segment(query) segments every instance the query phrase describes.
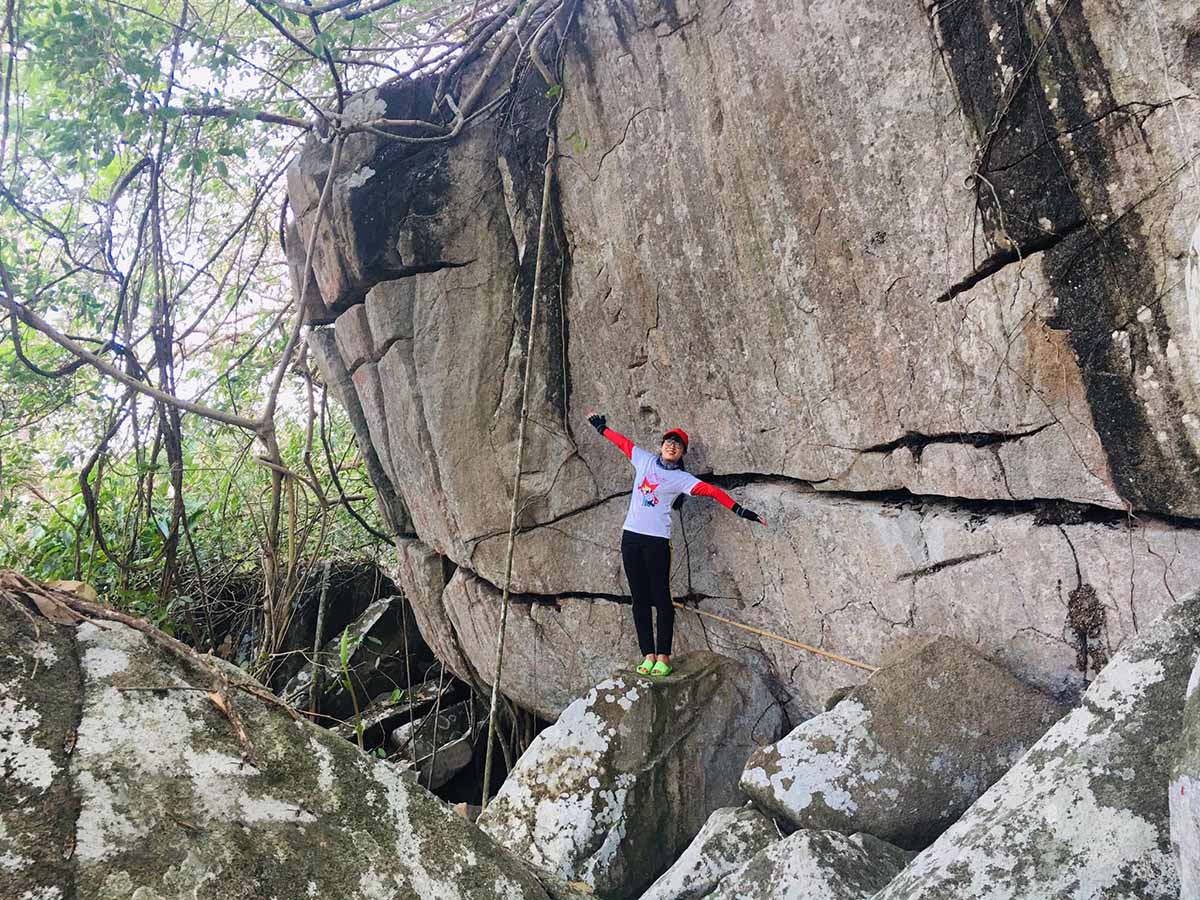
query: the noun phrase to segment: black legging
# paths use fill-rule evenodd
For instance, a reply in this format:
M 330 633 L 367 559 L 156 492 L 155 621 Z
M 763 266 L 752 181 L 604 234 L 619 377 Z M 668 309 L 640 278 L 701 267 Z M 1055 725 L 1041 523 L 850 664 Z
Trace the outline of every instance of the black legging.
M 671 651 L 675 616 L 670 591 L 671 548 L 669 539 L 645 535 L 623 529 L 621 547 L 623 563 L 632 596 L 633 616 L 641 652 L 646 655 L 656 654 L 669 655 Z M 654 639 L 651 617 L 651 606 L 657 610 L 657 644 Z

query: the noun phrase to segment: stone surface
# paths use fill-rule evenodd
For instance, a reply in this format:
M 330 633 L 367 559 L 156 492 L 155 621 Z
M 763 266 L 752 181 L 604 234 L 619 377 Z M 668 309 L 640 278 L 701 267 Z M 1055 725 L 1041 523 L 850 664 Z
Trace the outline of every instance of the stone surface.
M 695 838 L 675 863 L 641 896 L 640 900 L 697 900 L 710 894 L 724 877 L 746 865 L 759 851 L 779 841 L 784 836 L 774 821 L 751 806 L 720 808 L 711 815 Z
M 740 869 L 726 877 L 709 897 L 713 900 L 869 900 L 903 868 L 907 860 L 905 852 L 868 835 L 847 836 L 833 831 L 801 830 L 761 850 Z
M 957 640 L 941 637 L 874 675 L 829 710 L 803 723 L 778 742 L 754 752 L 742 776 L 741 787 L 763 812 L 787 819 L 795 828 L 869 833 L 903 847 L 918 849 L 930 844 L 1015 763 L 1066 710 L 1043 693 L 1025 685 Z
M 5 638 L 2 657 L 5 713 L 0 750 L 5 756 L 4 797 L 26 801 L 28 811 L 0 805 L 0 852 L 5 896 L 32 898 L 86 897 L 90 900 L 269 900 L 276 897 L 316 896 L 387 900 L 400 896 L 459 898 L 546 898 L 549 894 L 527 868 L 387 763 L 363 755 L 341 739 L 238 691 L 235 696 L 257 755 L 256 765 L 243 761 L 231 725 L 205 693 L 210 680 L 124 625 L 86 623 L 61 641 L 48 623 L 41 623 L 44 644 L 38 646 L 11 605 L 0 603 L 0 632 Z M 231 667 L 226 670 L 235 683 L 247 678 Z M 28 821 L 28 812 L 41 807 L 37 821 Z M 161 691 L 124 690 L 154 686 Z
M 415 770 L 419 783 L 431 790 L 443 785 L 472 761 L 476 725 L 471 709 L 471 700 L 438 709 L 436 716 L 432 710 L 416 721 L 402 724 L 391 733 L 389 742 L 394 749 L 397 764 L 404 768 Z
M 512 581 L 517 592 L 554 597 L 625 594 L 617 551 L 628 464 L 582 423 L 592 409 L 648 445 L 670 424 L 691 430 L 690 468 L 718 479 L 748 505 L 775 509 L 774 530 L 751 533 L 701 502 L 688 504 L 676 588 L 714 611 L 872 663 L 896 631 L 912 628 L 960 636 L 1038 685 L 1075 697 L 1109 653 L 1195 581 L 1200 507 L 1200 318 L 1195 311 L 1194 213 L 1182 199 L 1200 189 L 1188 160 L 1200 132 L 1195 21 L 1182 3 L 1148 14 L 1091 0 L 1059 6 L 1003 3 L 797 5 L 644 1 L 581 7 L 565 40 L 553 244 L 534 366 L 526 491 Z M 336 309 L 367 300 L 381 383 L 362 390 L 377 430 L 386 421 L 392 470 L 385 484 L 412 508 L 414 535 L 433 551 L 495 586 L 503 580 L 519 389 L 544 146 L 540 127 L 502 129 L 489 120 L 450 147 L 410 157 L 357 134 L 349 143 L 333 216 L 318 234 L 322 291 Z M 812 711 L 847 676 L 825 663 L 713 629 L 710 645 L 764 668 L 794 717 Z M 302 232 L 310 220 L 330 148 L 311 144 L 288 175 Z M 1071 592 L 1093 586 L 1106 615 L 1086 645 L 1067 626 Z M 361 108 L 427 108 L 427 84 L 361 95 Z M 520 78 L 511 122 L 545 122 L 530 83 Z M 1085 506 L 1046 520 L 1040 508 L 1061 499 Z M 923 511 L 890 503 L 919 494 Z
M 1171 779 L 1168 789 L 1170 817 L 1170 833 L 1181 884 L 1181 897 L 1200 897 L 1200 695 L 1196 692 L 1200 682 L 1200 660 L 1198 660 L 1188 681 L 1182 731 L 1171 771 Z
M 360 713 L 379 692 L 408 687 L 409 674 L 419 678 L 430 661 L 429 653 L 404 598 L 396 596 L 376 600 L 356 619 L 324 644 L 319 662 L 324 669 L 318 699 L 319 710 L 325 715 L 343 719 L 354 718 L 356 702 Z M 282 693 L 286 700 L 299 708 L 307 708 L 314 666 L 309 662 L 288 684 Z M 343 666 L 341 655 L 344 634 L 348 656 Z M 354 693 L 344 684 L 348 677 Z
M 337 347 L 347 368 L 352 376 L 360 365 L 375 358 L 374 344 L 368 321 L 366 306 L 356 305 L 337 318 L 335 329 Z
M 1084 696 L 1082 704 L 1061 720 L 997 783 L 881 893 L 875 900 L 970 900 L 1068 896 L 1082 900 L 1177 900 L 1181 886 L 1172 852 L 1166 787 L 1170 780 L 1171 752 L 1178 736 L 1188 680 L 1200 645 L 1200 594 L 1190 594 L 1173 607 L 1113 658 Z
M 80 719 L 80 667 L 72 628 L 53 625 L 40 617 L 26 618 L 0 597 L 0 886 L 4 897 L 59 900 L 71 883 L 72 867 L 67 859 L 75 842 L 74 820 L 79 808 L 78 797 L 71 790 L 69 753 Z
M 465 685 L 440 671 L 440 663 L 413 671 L 413 676 L 427 679 L 411 688 L 387 692 L 375 698 L 367 708 L 362 710 L 360 724 L 352 720 L 334 726 L 331 731 L 349 741 L 357 742 L 357 725 L 361 724 L 365 747 L 368 751 L 384 744 L 389 734 L 402 725 L 426 714 L 439 703 L 449 706 L 465 694 Z
M 503 786 L 479 819 L 479 827 L 519 855 L 567 880 L 583 880 L 603 896 L 635 896 L 663 872 L 700 830 L 710 813 L 737 800 L 736 775 L 748 754 L 782 724 L 781 713 L 761 682 L 736 661 L 702 651 L 676 659 L 676 675 L 656 680 L 622 670 L 565 709 L 557 722 L 538 736 L 514 766 Z

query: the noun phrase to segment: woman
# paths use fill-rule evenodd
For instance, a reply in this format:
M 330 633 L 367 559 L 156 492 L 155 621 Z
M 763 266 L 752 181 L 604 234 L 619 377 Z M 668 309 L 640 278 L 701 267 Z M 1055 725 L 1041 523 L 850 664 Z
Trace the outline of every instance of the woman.
M 685 471 L 682 464 L 689 440 L 685 431 L 674 428 L 663 435 L 660 452 L 657 456 L 636 446 L 626 437 L 607 427 L 605 415 L 591 414 L 587 420 L 603 436 L 613 443 L 629 458 L 635 469 L 632 494 L 623 528 L 621 548 L 623 562 L 632 597 L 634 621 L 640 648 L 645 658 L 636 670 L 643 675 L 665 676 L 673 672 L 670 663 L 674 615 L 669 583 L 671 555 L 670 540 L 672 502 L 681 494 L 710 497 L 743 518 L 766 525 L 766 521 L 752 511 L 743 507 L 718 488 L 699 480 Z M 651 624 L 651 606 L 657 610 L 657 642 Z

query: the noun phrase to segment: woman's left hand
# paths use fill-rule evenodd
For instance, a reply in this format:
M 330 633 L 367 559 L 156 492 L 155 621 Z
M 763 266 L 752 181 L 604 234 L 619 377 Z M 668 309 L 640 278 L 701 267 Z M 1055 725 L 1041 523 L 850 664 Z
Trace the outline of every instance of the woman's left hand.
M 766 520 L 753 511 L 744 507 L 739 504 L 735 503 L 732 510 L 735 514 L 742 518 L 759 523 L 765 526 L 768 524 Z

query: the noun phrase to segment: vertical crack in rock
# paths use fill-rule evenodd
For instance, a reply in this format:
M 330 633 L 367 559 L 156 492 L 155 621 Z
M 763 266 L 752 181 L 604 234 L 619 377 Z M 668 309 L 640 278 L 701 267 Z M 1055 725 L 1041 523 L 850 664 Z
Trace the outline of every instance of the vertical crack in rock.
M 1178 416 L 1158 414 L 1153 421 L 1132 372 L 1143 370 L 1152 358 L 1166 356 L 1170 331 L 1155 283 L 1155 270 L 1139 200 L 1123 210 L 1116 207 L 1108 186 L 1122 177 L 1120 145 L 1096 123 L 1127 105 L 1118 103 L 1081 4 L 1021 4 L 995 0 L 958 0 L 930 9 L 931 22 L 965 114 L 979 141 L 977 177 L 973 178 L 989 261 L 938 299 L 947 299 L 1012 261 L 1017 248 L 1041 250 L 1041 266 L 1058 300 L 1057 315 L 1046 325 L 1067 331 L 1080 369 L 1093 419 L 1120 496 L 1134 507 L 1172 514 L 1200 505 L 1200 460 Z M 1166 371 L 1156 381 L 1163 410 L 1182 409 L 1180 390 Z M 1148 197 L 1163 188 L 1148 188 Z

